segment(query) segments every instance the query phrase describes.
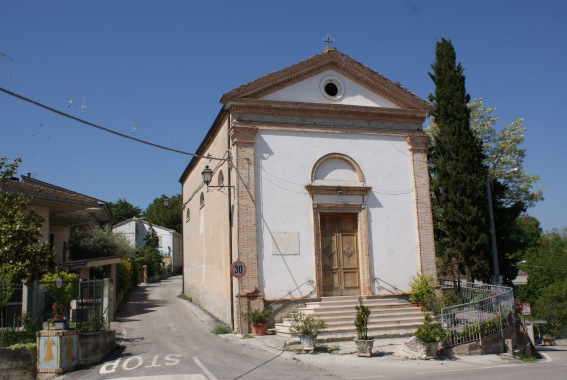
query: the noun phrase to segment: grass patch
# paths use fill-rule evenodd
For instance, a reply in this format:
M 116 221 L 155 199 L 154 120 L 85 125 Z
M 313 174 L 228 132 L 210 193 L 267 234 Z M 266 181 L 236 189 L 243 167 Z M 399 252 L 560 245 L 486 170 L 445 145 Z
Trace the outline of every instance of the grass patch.
M 8 349 L 12 350 L 12 351 L 21 349 L 25 349 L 36 350 L 37 346 L 38 345 L 34 342 L 35 343 L 20 343 L 9 346 Z
M 212 331 L 214 334 L 219 335 L 228 334 L 232 333 L 232 330 L 230 328 L 223 326 L 216 326 Z
M 533 363 L 538 361 L 538 358 L 534 356 L 530 356 L 528 357 L 515 357 L 519 360 L 523 362 L 529 363 Z
M 249 334 L 244 334 L 242 337 L 242 339 L 248 339 L 253 338 L 253 336 Z
M 193 303 L 192 297 L 187 296 L 187 295 L 182 293 L 177 296 L 177 298 L 183 299 L 189 302 Z

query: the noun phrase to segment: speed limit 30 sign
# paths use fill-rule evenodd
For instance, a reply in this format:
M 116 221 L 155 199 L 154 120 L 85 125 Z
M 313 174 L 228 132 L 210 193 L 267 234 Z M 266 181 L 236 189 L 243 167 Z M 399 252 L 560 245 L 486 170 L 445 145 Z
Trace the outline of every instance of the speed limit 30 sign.
M 239 278 L 243 277 L 246 273 L 246 266 L 243 262 L 238 260 L 238 261 L 233 262 L 231 265 L 231 275 L 237 278 Z

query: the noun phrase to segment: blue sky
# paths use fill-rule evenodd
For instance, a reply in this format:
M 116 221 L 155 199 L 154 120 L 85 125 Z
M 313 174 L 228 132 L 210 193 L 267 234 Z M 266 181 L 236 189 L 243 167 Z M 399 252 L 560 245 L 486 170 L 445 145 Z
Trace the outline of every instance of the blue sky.
M 472 98 L 483 98 L 485 106 L 497 107 L 498 128 L 522 116 L 525 124 L 526 172 L 542 176 L 538 187 L 545 186 L 545 200 L 527 212 L 539 219 L 544 230 L 566 227 L 567 203 L 564 199 L 567 129 L 564 92 L 567 87 L 567 1 L 481 1 L 436 0 L 344 1 L 127 1 L 52 1 L 0 0 L 0 51 L 12 59 L 0 57 L 0 86 L 70 114 L 132 136 L 183 151 L 195 151 L 220 109 L 219 97 L 235 87 L 318 54 L 326 47 L 321 38 L 330 33 L 337 49 L 425 99 L 434 89 L 429 77 L 436 41 L 442 37 L 452 40 L 466 76 L 467 89 Z M 173 195 L 182 191 L 178 180 L 190 157 L 145 146 L 86 126 L 0 93 L 0 157 L 21 157 L 20 174 L 32 173 L 36 178 L 107 201 L 124 198 L 143 209 L 160 194 Z

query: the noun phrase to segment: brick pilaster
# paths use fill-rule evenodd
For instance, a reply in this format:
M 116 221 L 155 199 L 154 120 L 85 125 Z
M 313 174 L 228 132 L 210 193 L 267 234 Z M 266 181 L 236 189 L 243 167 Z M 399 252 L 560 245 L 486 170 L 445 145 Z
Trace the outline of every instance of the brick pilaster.
M 419 268 L 421 273 L 426 274 L 433 274 L 435 278 L 437 277 L 436 266 L 434 238 L 429 179 L 427 154 L 429 139 L 425 134 L 407 136 L 407 141 L 409 145 L 409 149 L 412 154 L 412 159 L 415 188 L 415 198 L 417 217 L 417 225 L 419 244 Z
M 263 298 L 259 291 L 259 279 L 257 245 L 256 206 L 255 177 L 255 167 L 254 162 L 256 128 L 233 125 L 230 131 L 230 136 L 233 147 L 233 163 L 235 170 L 234 181 L 236 196 L 236 203 L 234 219 L 235 242 L 236 250 L 234 259 L 238 259 L 244 262 L 247 268 L 246 274 L 240 281 L 240 291 L 242 312 L 252 308 L 263 308 Z M 235 326 L 240 326 L 241 315 L 235 309 Z M 233 292 L 236 298 L 238 294 L 237 283 L 235 280 Z M 242 323 L 243 332 L 248 332 L 248 323 Z M 234 304 L 236 309 L 236 299 Z

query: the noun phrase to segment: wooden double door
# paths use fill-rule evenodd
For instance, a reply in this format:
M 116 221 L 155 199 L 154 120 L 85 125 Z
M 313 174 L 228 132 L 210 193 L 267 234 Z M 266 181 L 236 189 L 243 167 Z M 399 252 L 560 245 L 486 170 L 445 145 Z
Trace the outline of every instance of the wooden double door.
M 359 254 L 357 237 L 358 235 L 358 214 L 354 213 L 320 213 L 321 249 L 322 277 L 323 281 L 323 296 L 360 295 L 359 276 Z

